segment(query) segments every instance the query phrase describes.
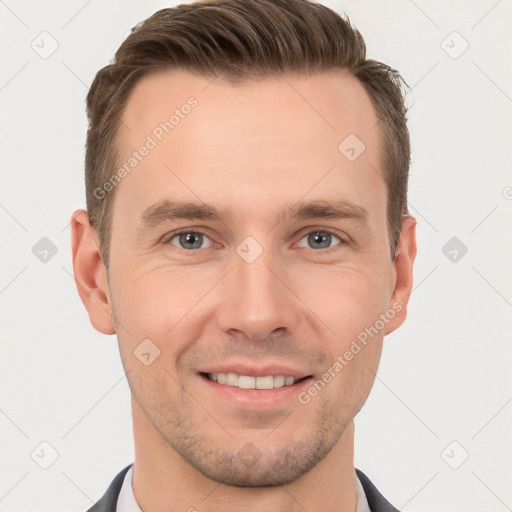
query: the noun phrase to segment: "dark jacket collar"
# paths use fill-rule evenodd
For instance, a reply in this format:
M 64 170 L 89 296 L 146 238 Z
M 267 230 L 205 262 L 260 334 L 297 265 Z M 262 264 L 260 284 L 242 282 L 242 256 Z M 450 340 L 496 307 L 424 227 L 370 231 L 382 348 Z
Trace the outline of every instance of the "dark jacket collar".
M 356 472 L 359 479 L 365 492 L 366 496 L 371 512 L 400 512 L 399 510 L 389 503 L 386 499 L 378 490 L 375 486 L 370 480 L 363 472 L 356 468 Z
M 129 464 L 117 475 L 111 483 L 107 490 L 100 500 L 86 512 L 115 512 L 116 510 L 117 500 L 126 474 L 132 465 L 133 464 Z
M 132 464 L 130 464 L 121 471 L 114 479 L 101 499 L 86 512 L 115 512 L 118 497 L 126 474 Z M 356 469 L 356 472 L 365 492 L 371 512 L 400 512 L 396 508 L 387 501 L 370 480 L 362 471 Z

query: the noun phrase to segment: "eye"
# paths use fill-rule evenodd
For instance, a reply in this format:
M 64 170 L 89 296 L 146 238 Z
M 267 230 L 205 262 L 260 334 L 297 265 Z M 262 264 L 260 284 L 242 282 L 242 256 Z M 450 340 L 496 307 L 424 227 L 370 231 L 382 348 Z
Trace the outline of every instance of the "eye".
M 300 247 L 307 247 L 315 249 L 326 249 L 331 248 L 331 244 L 335 238 L 340 243 L 336 245 L 341 245 L 345 242 L 343 240 L 329 231 L 321 230 L 316 230 L 311 232 L 302 238 L 298 245 Z M 306 245 L 303 244 L 302 240 L 305 240 Z
M 179 248 L 187 250 L 191 250 L 203 248 L 207 248 L 202 246 L 204 241 L 208 241 L 210 245 L 206 246 L 211 247 L 211 240 L 205 235 L 203 233 L 190 231 L 182 231 L 173 234 L 166 242 Z
M 203 233 L 192 231 L 179 231 L 171 234 L 164 243 L 172 245 L 181 249 L 190 251 L 193 250 L 208 248 L 213 245 L 209 237 Z M 298 243 L 298 247 L 303 247 L 315 249 L 327 249 L 332 248 L 336 245 L 343 245 L 345 242 L 340 237 L 329 231 L 325 230 L 315 230 L 304 236 Z M 338 244 L 332 245 L 337 239 Z

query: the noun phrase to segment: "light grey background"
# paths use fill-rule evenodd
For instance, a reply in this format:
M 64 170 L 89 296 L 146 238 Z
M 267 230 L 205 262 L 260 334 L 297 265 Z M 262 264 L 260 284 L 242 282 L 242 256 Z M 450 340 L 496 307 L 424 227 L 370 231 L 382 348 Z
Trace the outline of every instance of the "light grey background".
M 382 361 L 371 396 L 356 420 L 356 466 L 366 472 L 385 496 L 396 506 L 409 512 L 438 511 L 512 511 L 512 403 L 510 330 L 512 315 L 512 144 L 511 0 L 451 1 L 399 0 L 350 2 L 324 2 L 338 11 L 347 13 L 366 38 L 370 55 L 397 67 L 412 86 L 410 124 L 413 147 L 409 205 L 418 222 L 419 252 L 415 268 L 415 284 L 405 325 L 385 339 Z M 86 127 L 84 99 L 96 71 L 106 65 L 132 26 L 158 9 L 176 3 L 81 0 L 47 2 L 0 0 L 0 43 L 1 161 L 0 216 L 2 239 L 0 298 L 2 345 L 0 361 L 0 424 L 1 432 L 0 511 L 11 512 L 85 510 L 103 494 L 111 479 L 134 458 L 129 393 L 114 336 L 106 337 L 92 329 L 72 278 L 69 219 L 74 208 L 85 207 L 83 164 Z M 40 262 L 38 240 L 48 237 L 58 252 Z M 456 246 L 441 249 L 454 236 Z M 461 242 L 469 249 L 462 257 Z

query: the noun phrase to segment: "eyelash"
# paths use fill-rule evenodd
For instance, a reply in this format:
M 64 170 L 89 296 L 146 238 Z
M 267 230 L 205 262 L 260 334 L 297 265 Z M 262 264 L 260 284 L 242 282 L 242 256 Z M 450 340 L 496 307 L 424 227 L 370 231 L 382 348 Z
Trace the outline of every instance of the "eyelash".
M 340 243 L 331 247 L 320 249 L 315 249 L 307 247 L 301 247 L 301 249 L 308 248 L 316 252 L 321 252 L 325 253 L 329 252 L 337 247 L 347 245 L 348 241 L 344 239 L 337 233 L 329 229 L 321 228 L 323 229 L 314 229 L 305 233 L 300 239 L 299 241 L 311 234 L 316 233 L 328 234 L 338 239 Z M 188 229 L 184 229 L 173 232 L 169 234 L 162 239 L 162 243 L 165 245 L 172 245 L 171 241 L 178 236 L 182 234 L 198 234 L 207 238 L 214 243 L 205 232 Z M 199 251 L 201 249 L 185 249 L 181 247 L 173 246 L 177 249 L 189 254 Z

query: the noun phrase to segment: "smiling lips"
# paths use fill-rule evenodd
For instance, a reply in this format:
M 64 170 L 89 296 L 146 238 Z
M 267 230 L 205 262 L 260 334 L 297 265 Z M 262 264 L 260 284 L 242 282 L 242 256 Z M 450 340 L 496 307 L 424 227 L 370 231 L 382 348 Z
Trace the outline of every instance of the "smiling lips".
M 240 375 L 232 372 L 224 373 L 211 372 L 206 374 L 207 378 L 210 380 L 226 386 L 237 387 L 241 389 L 256 389 L 265 390 L 290 386 L 303 379 L 291 376 L 279 375 L 256 376 Z

